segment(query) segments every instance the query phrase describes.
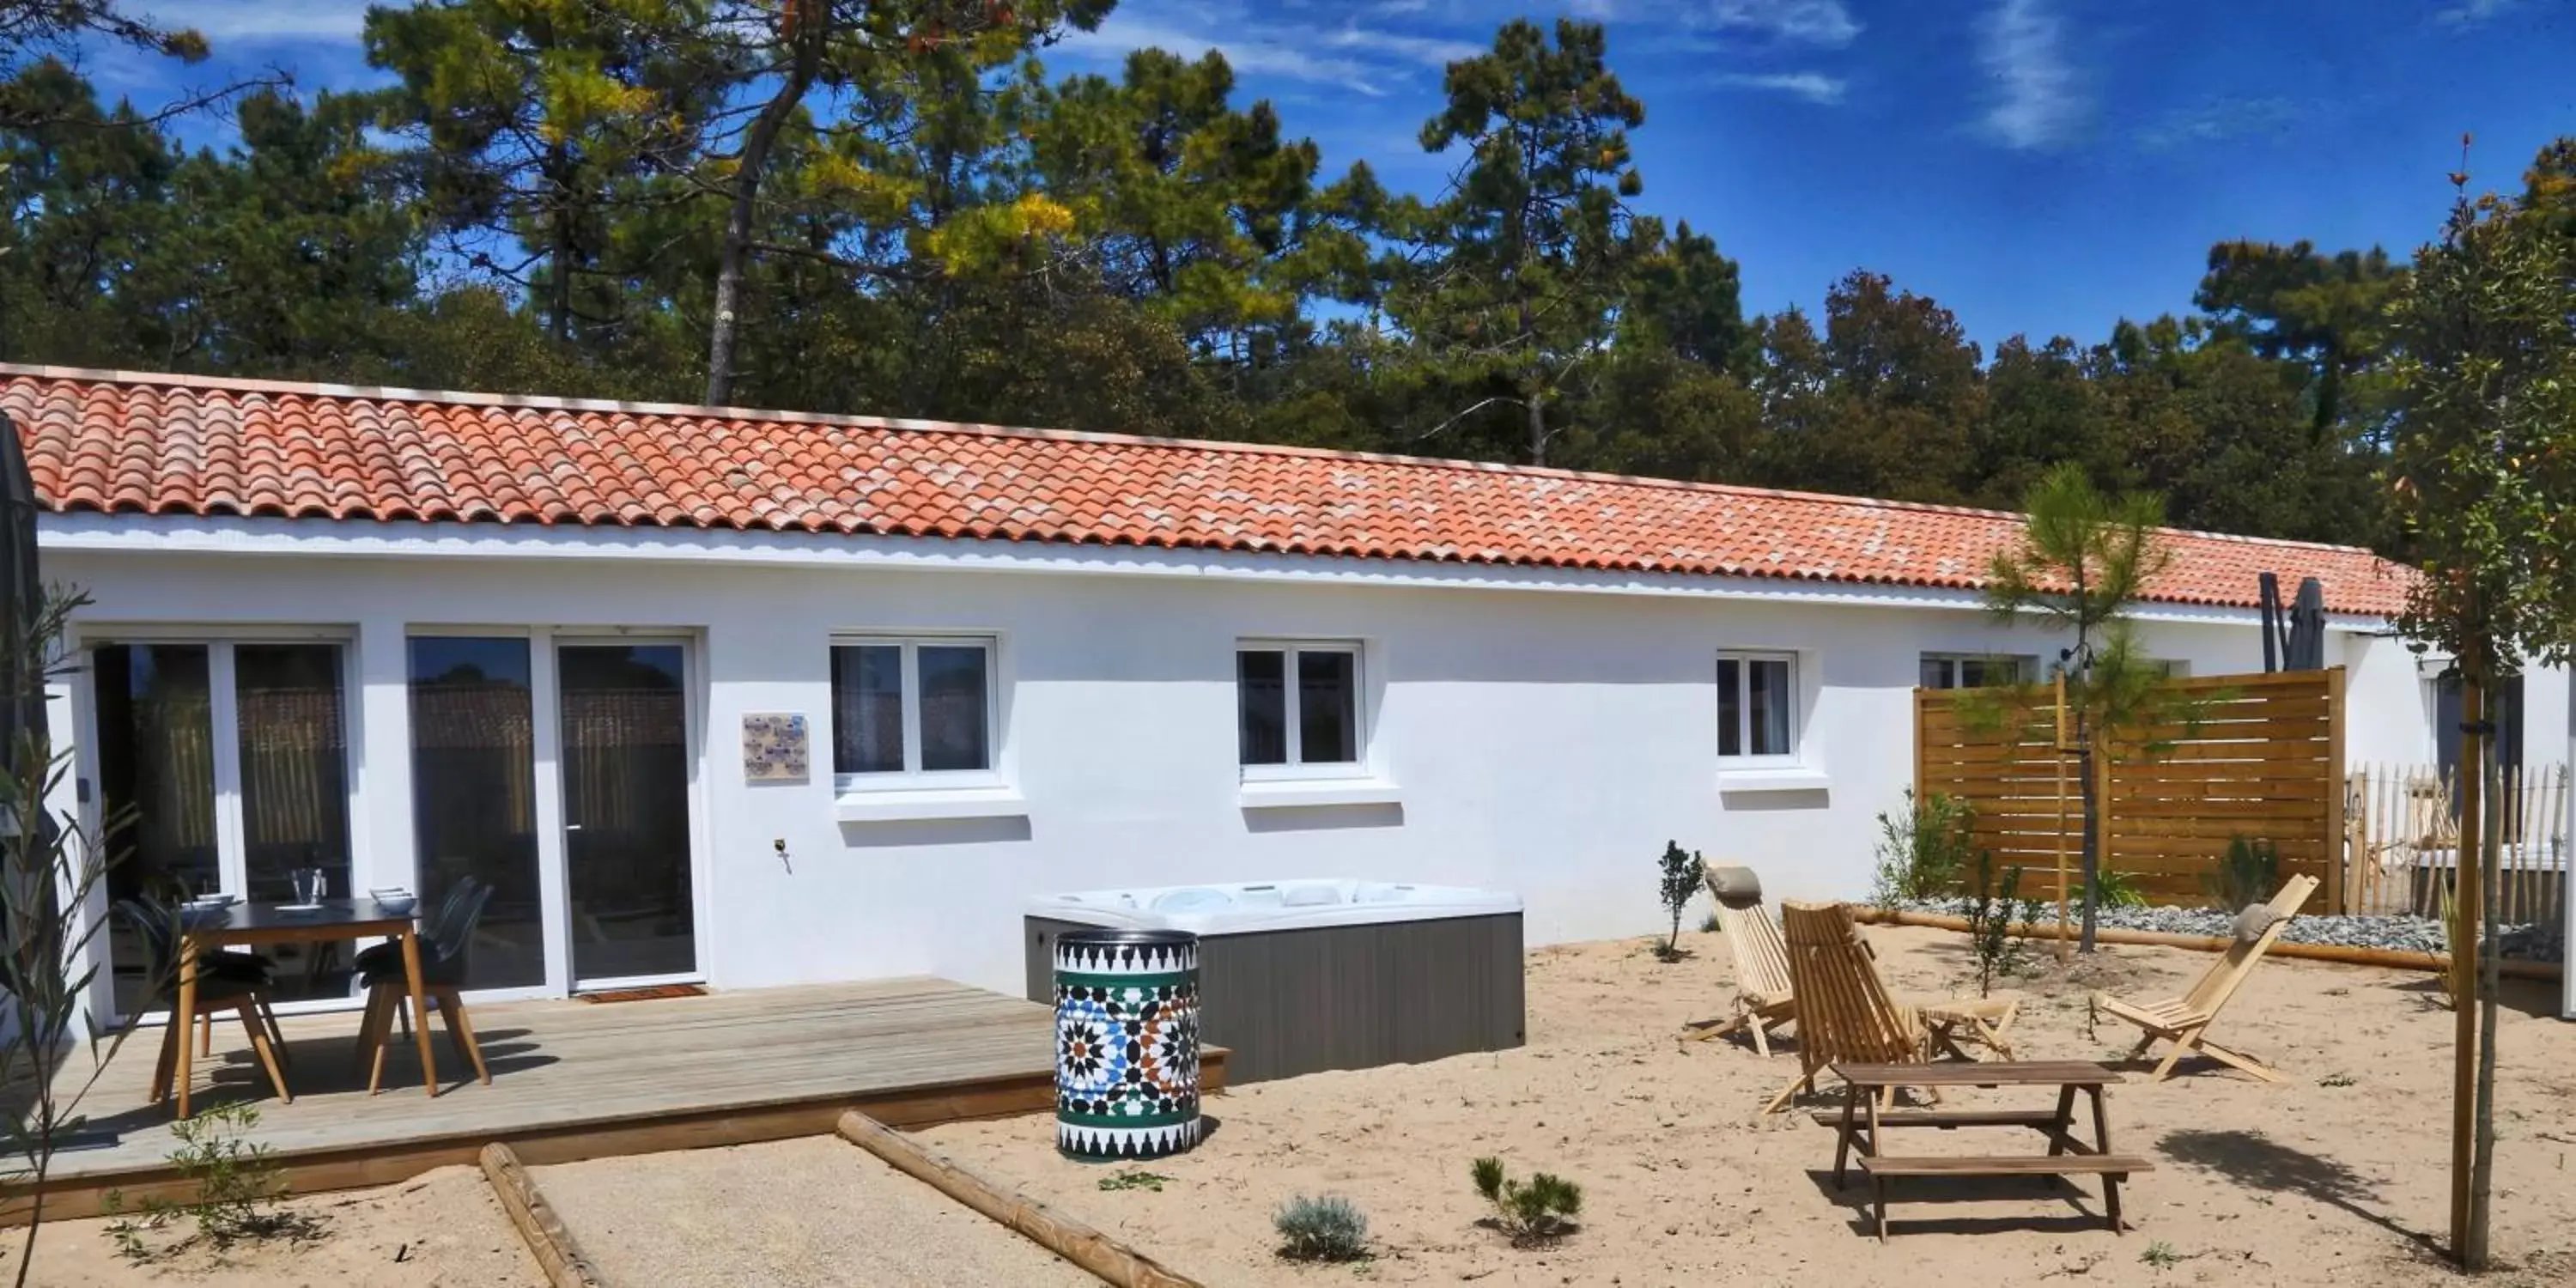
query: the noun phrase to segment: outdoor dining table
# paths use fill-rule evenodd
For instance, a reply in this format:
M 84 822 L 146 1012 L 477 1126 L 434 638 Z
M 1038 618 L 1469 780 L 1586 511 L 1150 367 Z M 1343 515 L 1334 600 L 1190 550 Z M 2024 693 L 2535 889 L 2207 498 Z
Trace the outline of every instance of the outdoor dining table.
M 424 1071 L 435 1070 L 424 1002 L 424 979 L 414 911 L 392 912 L 372 898 L 325 899 L 309 910 L 276 903 L 238 903 L 183 923 L 179 934 L 177 1015 L 193 1016 L 201 955 L 225 948 L 266 946 L 287 943 L 326 943 L 372 937 L 389 937 L 400 943 L 412 1015 L 423 1020 L 413 1026 Z M 183 1031 L 176 1055 L 176 1115 L 182 1119 L 189 1117 L 193 1043 Z M 435 1073 L 424 1073 L 427 1095 L 439 1094 Z

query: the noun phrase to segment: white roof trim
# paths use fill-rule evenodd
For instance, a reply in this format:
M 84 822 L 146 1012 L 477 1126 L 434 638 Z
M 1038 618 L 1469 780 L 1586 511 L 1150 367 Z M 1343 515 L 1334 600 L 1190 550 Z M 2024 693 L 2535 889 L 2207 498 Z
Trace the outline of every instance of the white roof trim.
M 40 548 L 48 551 L 169 555 L 685 561 L 747 565 L 1140 576 L 1190 576 L 1229 580 L 1405 588 L 1552 591 L 1983 611 L 1983 596 L 1972 590 L 1805 579 L 1602 571 L 1372 558 L 1048 543 L 708 529 L 470 524 L 357 523 L 323 524 L 280 518 L 115 515 L 77 512 L 39 516 Z M 2157 603 L 2141 605 L 2135 616 L 2146 621 L 2251 625 L 2260 619 L 2251 608 Z M 2384 631 L 2384 618 L 2330 613 L 2329 626 L 2344 631 Z

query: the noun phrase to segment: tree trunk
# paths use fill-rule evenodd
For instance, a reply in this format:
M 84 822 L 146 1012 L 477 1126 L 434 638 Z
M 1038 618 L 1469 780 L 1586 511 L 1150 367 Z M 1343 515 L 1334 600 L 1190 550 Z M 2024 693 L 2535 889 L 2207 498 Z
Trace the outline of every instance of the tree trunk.
M 2454 923 L 2450 948 L 2455 1030 L 2451 1229 L 2453 1253 L 2467 1270 L 2484 1268 L 2487 1240 L 2477 1221 L 2473 1193 L 2480 1096 L 2478 944 L 2483 918 L 2484 781 L 2486 756 L 2485 667 L 2473 648 L 2462 650 L 2458 785 L 2460 815 L 2453 887 Z
M 570 334 L 571 295 L 572 205 L 569 161 L 563 144 L 557 143 L 549 148 L 545 169 L 548 186 L 552 189 L 550 230 L 549 267 L 551 271 L 548 309 L 550 334 L 558 344 L 568 342 Z
M 2499 1005 L 2501 923 L 2493 911 L 2500 906 L 2503 879 L 2501 857 L 2503 811 L 2501 759 L 2491 751 L 2487 758 L 2495 773 L 2487 784 L 2481 860 L 2484 885 L 2482 908 L 2486 911 L 2481 942 L 2478 1064 L 2469 1230 L 2465 1261 L 2473 1268 L 2484 1269 L 2489 1260 L 2490 1207 L 2495 1140 L 2494 1119 L 2494 1081 L 2498 1055 L 2496 1046 Z
M 827 7 L 819 4 L 792 3 L 782 18 L 782 35 L 792 43 L 791 64 L 780 87 L 748 127 L 732 181 L 731 201 L 721 245 L 714 297 L 705 403 L 725 406 L 732 396 L 743 275 L 749 258 L 760 187 L 775 142 L 818 75 L 828 27 Z
M 1547 431 L 1543 399 L 1534 391 L 1524 398 L 1530 443 L 1531 465 L 1544 466 L 1546 462 Z

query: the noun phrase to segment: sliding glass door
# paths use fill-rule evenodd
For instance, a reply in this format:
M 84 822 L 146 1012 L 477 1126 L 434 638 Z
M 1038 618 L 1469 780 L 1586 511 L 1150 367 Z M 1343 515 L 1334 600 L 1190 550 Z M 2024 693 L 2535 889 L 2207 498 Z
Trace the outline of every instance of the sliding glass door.
M 693 880 L 687 649 L 679 642 L 564 643 L 556 649 L 564 846 L 573 986 L 687 977 L 698 971 Z
M 542 988 L 548 976 L 537 808 L 533 651 L 528 637 L 415 636 L 408 641 L 408 678 L 415 850 L 423 907 L 437 909 L 459 882 L 470 878 L 492 889 L 468 950 L 465 986 L 475 989 Z
M 350 893 L 349 758 L 344 646 L 336 641 L 211 641 L 98 643 L 87 649 L 96 729 L 96 787 L 110 864 L 105 882 L 111 899 L 176 900 L 217 891 L 255 900 L 287 900 L 294 868 L 320 868 L 333 897 Z M 277 998 L 288 1001 L 349 996 L 348 954 L 344 945 L 289 946 L 275 950 Z M 118 922 L 109 932 L 115 1009 L 122 1015 L 155 1008 L 141 944 Z

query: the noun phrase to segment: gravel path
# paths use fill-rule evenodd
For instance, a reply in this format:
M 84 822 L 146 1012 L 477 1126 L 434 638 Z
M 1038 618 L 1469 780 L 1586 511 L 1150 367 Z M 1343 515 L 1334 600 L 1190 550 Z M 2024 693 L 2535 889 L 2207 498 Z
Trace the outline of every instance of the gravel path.
M 874 1288 L 950 1288 L 957 1285 L 1009 1285 L 1013 1288 L 1098 1288 L 1096 1279 L 833 1135 L 761 1144 L 532 1168 L 533 1177 L 609 1282 L 667 1288 L 726 1288 L 754 1284 L 777 1288 L 864 1285 Z
M 2435 953 L 2447 952 L 2442 925 L 2430 918 L 2402 915 L 2367 916 L 2300 916 L 2282 934 L 2290 942 Z M 2226 936 L 2233 933 L 2233 916 L 2210 909 L 2164 906 L 2099 908 L 2098 925 L 2122 929 L 2205 936 Z M 2504 958 L 2557 961 L 2562 951 L 2556 926 L 2504 926 Z M 1911 910 L 1964 917 L 1969 909 L 1966 900 L 1917 900 L 1904 905 Z

